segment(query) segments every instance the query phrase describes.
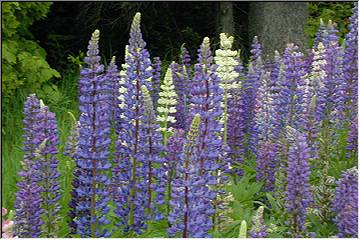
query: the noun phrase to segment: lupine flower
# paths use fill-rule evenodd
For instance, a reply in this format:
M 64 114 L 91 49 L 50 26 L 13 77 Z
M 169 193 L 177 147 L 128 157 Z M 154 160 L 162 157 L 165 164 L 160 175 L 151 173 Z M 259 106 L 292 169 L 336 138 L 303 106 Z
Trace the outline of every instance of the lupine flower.
M 145 86 L 142 86 L 142 90 L 144 98 L 144 113 L 142 118 L 141 131 L 144 133 L 140 134 L 141 138 L 140 152 L 142 155 L 143 166 L 145 175 L 144 180 L 146 187 L 145 196 L 146 200 L 145 204 L 148 217 L 157 221 L 163 218 L 163 215 L 157 207 L 165 203 L 165 193 L 166 177 L 164 169 L 164 158 L 160 155 L 164 150 L 162 143 L 162 135 L 157 131 L 158 127 L 153 106 L 151 97 L 149 92 Z
M 239 82 L 235 80 L 239 77 L 239 73 L 235 68 L 240 64 L 237 58 L 238 52 L 234 50 L 231 50 L 234 39 L 232 36 L 227 37 L 225 33 L 220 33 L 220 49 L 216 50 L 214 59 L 218 67 L 216 71 L 221 80 L 220 86 L 223 90 L 223 100 L 221 106 L 223 110 L 222 123 L 224 124 L 224 128 L 223 132 L 224 132 L 223 140 L 226 145 L 227 143 L 227 136 L 228 130 L 227 132 L 228 118 L 228 102 L 231 98 L 231 92 L 240 87 Z
M 258 41 L 257 37 L 255 37 L 251 46 L 251 54 L 250 61 L 246 78 L 242 85 L 241 94 L 243 107 L 242 111 L 244 115 L 243 117 L 245 126 L 245 131 L 247 136 L 245 147 L 245 152 L 249 152 L 256 153 L 256 130 L 254 127 L 253 121 L 255 116 L 255 108 L 257 92 L 260 85 L 261 77 L 263 73 L 263 65 L 261 57 L 262 52 L 260 43 Z
M 125 118 L 123 114 L 123 109 L 126 107 L 125 102 L 125 95 L 127 91 L 126 84 L 126 78 L 127 74 L 126 73 L 127 69 L 129 66 L 129 64 L 125 61 L 125 63 L 123 64 L 121 64 L 121 69 L 122 68 L 119 74 L 120 75 L 119 86 L 119 94 L 118 98 L 120 102 L 119 104 L 120 112 L 120 117 L 121 121 Z M 131 57 L 128 50 L 129 45 L 126 45 L 125 48 L 125 60 L 127 59 Z
M 323 71 L 322 76 L 322 80 L 318 89 L 316 111 L 316 121 L 330 121 L 334 123 L 343 117 L 345 96 L 344 95 L 345 85 L 343 79 L 343 72 L 342 68 L 343 60 L 343 49 L 339 46 L 337 32 L 335 27 L 330 20 L 325 33 L 318 44 L 319 54 L 323 54 L 323 56 L 319 56 L 327 62 L 322 63 L 322 67 Z M 321 42 L 322 43 L 324 47 L 322 50 Z
M 172 124 L 175 128 L 187 129 L 188 127 L 187 121 L 188 115 L 188 109 L 190 90 L 190 81 L 188 73 L 187 75 L 187 70 L 185 65 L 179 64 L 173 62 L 170 66 L 173 75 L 172 75 L 175 88 L 177 96 L 177 100 L 175 116 L 176 122 Z
M 350 154 L 353 153 L 355 154 L 355 159 L 357 159 L 358 143 L 358 130 L 357 117 L 354 117 L 350 124 L 349 129 L 347 141 L 347 145 L 346 150 L 348 151 L 347 156 L 348 157 L 350 157 Z
M 323 43 L 319 42 L 317 45 L 317 47 L 312 49 L 312 58 L 311 69 L 309 73 L 305 77 L 304 95 L 304 99 L 306 106 L 304 110 L 307 119 L 305 129 L 308 133 L 308 141 L 311 148 L 312 156 L 315 157 L 317 156 L 317 151 L 316 140 L 319 130 L 321 127 L 320 123 L 322 112 L 322 108 L 318 102 L 322 102 L 324 98 L 322 90 L 324 87 L 324 80 L 327 74 L 325 68 L 327 62 L 325 58 L 325 49 Z
M 240 166 L 243 163 L 245 155 L 245 146 L 244 148 L 245 140 L 245 131 L 244 116 L 245 116 L 243 107 L 243 103 L 244 99 L 237 92 L 229 102 L 228 113 L 228 144 L 229 148 L 228 153 L 230 161 L 230 168 L 229 170 L 232 174 L 236 183 L 237 176 L 241 176 L 243 172 Z
M 158 102 L 160 89 L 161 79 L 161 61 L 159 57 L 155 57 L 154 56 L 152 65 L 154 72 L 153 70 L 152 86 L 153 90 L 152 94 L 152 98 L 154 105 L 155 109 L 157 106 L 156 106 Z
M 171 198 L 171 192 L 172 192 L 171 188 L 172 182 L 174 179 L 176 175 L 176 169 L 177 165 L 181 160 L 181 154 L 185 140 L 185 131 L 182 129 L 174 129 L 174 133 L 168 140 L 166 148 L 166 154 L 165 158 L 166 162 L 165 168 L 166 167 L 165 171 L 167 172 L 167 184 L 166 182 L 168 196 L 167 197 L 167 214 L 169 214 L 170 210 L 170 204 L 169 202 Z
M 336 216 L 334 220 L 336 224 L 337 228 L 339 232 L 338 237 L 345 237 L 358 238 L 358 175 L 358 170 L 354 167 L 343 172 L 341 179 L 337 181 L 336 194 L 335 198 L 333 202 L 333 211 L 335 212 Z
M 320 17 L 320 23 L 318 31 L 316 32 L 313 46 L 315 47 L 321 42 L 326 46 L 328 45 L 330 41 L 335 41 L 336 43 L 339 39 L 338 35 L 337 37 L 338 29 L 337 31 L 336 26 L 330 19 L 326 25 Z
M 24 141 L 24 148 L 23 169 L 19 173 L 21 179 L 17 184 L 18 190 L 16 194 L 16 199 L 14 207 L 16 212 L 15 217 L 15 235 L 21 237 L 39 237 L 41 233 L 41 227 L 43 223 L 41 216 L 44 211 L 41 207 L 42 201 L 41 192 L 43 191 L 42 187 L 38 185 L 39 180 L 41 180 L 35 167 L 36 161 L 36 151 L 40 143 L 37 138 L 38 130 L 38 116 L 40 112 L 40 102 L 34 94 L 31 94 L 26 100 L 24 106 L 24 133 L 23 137 Z
M 111 113 L 111 106 L 110 102 L 113 96 L 112 89 L 108 83 L 109 79 L 103 75 L 104 66 L 100 62 L 98 46 L 99 36 L 99 31 L 95 30 L 89 42 L 87 56 L 85 59 L 87 66 L 81 70 L 80 84 L 80 120 L 79 137 L 78 150 L 75 157 L 77 166 L 74 173 L 77 182 L 74 187 L 77 201 L 74 205 L 75 209 L 74 213 L 75 215 L 76 233 L 83 237 L 106 237 L 111 234 L 102 226 L 109 224 L 109 220 L 105 217 L 109 209 L 108 203 L 109 201 L 109 187 L 110 181 L 105 173 L 112 165 L 108 162 L 110 139 Z
M 115 126 L 117 123 L 118 125 L 121 120 L 120 119 L 120 115 L 121 111 L 120 110 L 119 105 L 121 102 L 119 99 L 119 95 L 120 95 L 118 90 L 120 86 L 120 77 L 119 73 L 118 68 L 115 62 L 115 56 L 113 56 L 106 70 L 106 73 L 104 77 L 108 79 L 107 81 L 109 85 L 110 90 L 111 88 L 112 97 L 110 101 L 111 109 L 111 117 L 112 125 L 114 125 L 115 129 L 118 130 L 119 126 Z
M 349 29 L 349 33 L 345 37 L 345 46 L 343 70 L 344 75 L 344 79 L 346 83 L 346 99 L 345 97 L 346 105 L 346 111 L 350 112 L 356 112 L 355 109 L 357 109 L 357 90 L 358 68 L 358 60 L 357 62 L 358 51 L 358 5 L 355 1 L 353 11 L 353 15 L 349 18 L 350 22 Z
M 141 120 L 144 112 L 142 86 L 146 86 L 148 91 L 152 91 L 151 83 L 153 74 L 151 63 L 148 52 L 145 48 L 146 44 L 142 37 L 140 26 L 141 13 L 136 13 L 131 26 L 129 44 L 127 48 L 126 61 L 121 77 L 121 99 L 123 103 L 121 106 L 123 112 L 121 130 L 118 136 L 116 147 L 112 180 L 112 185 L 113 197 L 116 207 L 115 212 L 119 218 L 118 225 L 123 226 L 125 232 L 130 230 L 140 234 L 142 230 L 146 228 L 145 222 L 146 218 L 145 210 L 146 204 L 146 198 L 142 197 L 146 195 L 145 168 L 143 156 L 141 152 L 141 148 L 144 143 L 141 140 L 145 138 L 144 132 L 142 131 Z
M 184 43 L 181 47 L 180 61 L 181 65 L 185 66 L 187 75 L 187 78 L 190 78 L 190 74 L 191 58 L 189 52 L 186 48 L 185 48 Z
M 307 143 L 305 135 L 296 131 L 295 131 L 294 135 L 289 139 L 292 143 L 288 154 L 287 175 L 286 180 L 287 180 L 285 204 L 286 209 L 289 215 L 289 219 L 292 233 L 298 237 L 303 235 L 305 231 L 305 221 L 307 212 L 307 208 L 312 200 L 312 197 L 310 191 L 309 179 L 310 175 L 310 167 L 308 162 L 310 157 L 310 150 Z
M 221 131 L 222 125 L 219 120 L 222 115 L 221 103 L 223 91 L 220 87 L 220 79 L 216 73 L 216 65 L 204 64 L 199 63 L 194 66 L 194 77 L 192 81 L 189 111 L 189 116 L 192 117 L 196 114 L 200 114 L 202 121 L 200 125 L 200 133 L 198 146 L 200 166 L 200 171 L 205 172 L 216 170 L 219 158 L 220 151 L 222 147 L 222 142 L 220 136 L 217 135 Z M 199 50 L 200 55 L 198 59 L 211 57 L 209 41 L 206 37 Z
M 256 177 L 257 181 L 264 181 L 264 185 L 263 187 L 264 191 L 268 191 L 270 192 L 274 190 L 276 168 L 278 160 L 278 148 L 279 148 L 277 144 L 269 140 L 270 141 L 264 141 L 259 144 L 259 148 L 257 152 L 256 169 Z
M 268 231 L 263 218 L 264 207 L 262 206 L 260 206 L 257 210 L 253 218 L 252 219 L 252 226 L 249 232 L 249 237 L 254 238 L 266 238 L 268 235 Z
M 58 152 L 57 147 L 59 143 L 55 114 L 49 111 L 48 107 L 43 105 L 40 99 L 40 111 L 37 115 L 36 133 L 36 138 L 40 143 L 36 151 L 36 162 L 34 167 L 38 173 L 39 179 L 38 185 L 42 188 L 42 203 L 41 207 L 45 210 L 42 216 L 44 223 L 42 227 L 42 236 L 47 237 L 56 237 L 57 231 L 57 226 L 60 219 L 58 215 L 60 208 L 59 202 L 60 198 L 60 185 L 59 180 L 60 174 L 58 171 L 58 162 L 55 156 Z
M 288 44 L 283 56 L 284 74 L 279 83 L 280 85 L 280 90 L 279 95 L 276 101 L 279 101 L 278 105 L 282 106 L 278 110 L 280 116 L 277 120 L 281 123 L 281 127 L 289 126 L 293 127 L 297 129 L 303 129 L 305 124 L 304 109 L 305 105 L 304 98 L 304 87 L 305 64 L 302 53 L 298 52 L 298 47 L 293 44 Z
M 157 120 L 160 126 L 158 130 L 162 133 L 163 137 L 163 142 L 166 147 L 167 138 L 171 135 L 173 131 L 170 125 L 176 122 L 174 115 L 176 112 L 175 106 L 177 102 L 177 96 L 173 82 L 173 75 L 170 67 L 167 71 L 164 80 L 161 86 L 161 92 L 159 93 L 159 97 L 157 109 L 158 115 Z
M 208 232 L 212 227 L 211 217 L 214 213 L 211 201 L 216 195 L 211 191 L 207 185 L 207 181 L 199 174 L 199 165 L 196 147 L 196 140 L 199 136 L 200 119 L 200 115 L 196 114 L 192 122 L 181 156 L 181 160 L 178 164 L 177 168 L 176 177 L 172 182 L 171 191 L 171 199 L 170 203 L 172 207 L 168 219 L 171 225 L 168 229 L 169 236 L 178 236 L 179 233 L 182 238 L 195 237 L 210 237 Z

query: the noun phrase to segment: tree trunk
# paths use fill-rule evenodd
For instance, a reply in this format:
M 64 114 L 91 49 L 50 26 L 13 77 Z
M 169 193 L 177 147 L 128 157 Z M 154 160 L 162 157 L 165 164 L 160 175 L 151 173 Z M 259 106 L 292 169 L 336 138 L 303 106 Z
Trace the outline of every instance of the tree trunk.
M 234 25 L 233 6 L 233 2 L 225 2 L 221 1 L 220 3 L 219 1 L 219 11 L 218 15 L 219 19 L 219 29 L 220 33 L 227 33 L 233 36 L 234 34 Z
M 307 4 L 306 2 L 250 2 L 249 21 L 249 39 L 251 42 L 254 36 L 258 36 L 260 42 L 262 43 L 263 47 L 264 58 L 272 57 L 274 55 L 274 51 L 278 50 L 281 54 L 286 47 L 286 44 L 292 42 L 299 46 L 301 50 L 305 50 L 307 43 L 307 37 L 304 31 L 304 28 L 306 24 L 308 15 Z

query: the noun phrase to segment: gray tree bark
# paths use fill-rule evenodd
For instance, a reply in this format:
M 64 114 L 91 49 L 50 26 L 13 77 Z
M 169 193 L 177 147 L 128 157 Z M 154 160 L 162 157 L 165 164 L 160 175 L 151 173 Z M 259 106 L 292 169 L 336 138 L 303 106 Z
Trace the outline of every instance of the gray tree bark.
M 234 25 L 233 6 L 233 2 L 225 2 L 221 1 L 220 3 L 219 1 L 219 28 L 220 26 L 219 32 L 222 33 L 227 33 L 231 35 L 234 35 Z
M 278 50 L 281 54 L 285 48 L 287 43 L 294 43 L 299 46 L 301 50 L 305 50 L 307 43 L 307 37 L 304 31 L 304 28 L 306 24 L 308 15 L 307 4 L 306 2 L 251 2 L 249 8 L 249 39 L 251 42 L 254 36 L 258 36 L 259 40 L 263 46 L 265 59 L 274 55 L 274 51 Z

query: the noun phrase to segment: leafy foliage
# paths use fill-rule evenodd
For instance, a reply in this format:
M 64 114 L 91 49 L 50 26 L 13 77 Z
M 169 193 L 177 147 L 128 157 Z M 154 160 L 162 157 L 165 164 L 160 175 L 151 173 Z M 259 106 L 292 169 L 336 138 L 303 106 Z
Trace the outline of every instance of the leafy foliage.
M 339 30 L 339 34 L 341 41 L 344 39 L 345 35 L 348 31 L 348 27 L 349 23 L 348 17 L 350 17 L 352 13 L 353 2 L 309 2 L 308 5 L 309 16 L 307 26 L 305 31 L 309 36 L 309 46 L 312 46 L 314 40 L 315 34 L 318 29 L 320 25 L 320 18 L 326 23 L 331 20 L 337 24 L 337 29 Z
M 2 94 L 5 96 L 13 95 L 15 91 L 21 87 L 33 92 L 41 88 L 43 84 L 48 82 L 52 77 L 61 77 L 58 72 L 50 67 L 46 60 L 46 52 L 39 45 L 36 41 L 32 40 L 32 36 L 28 28 L 37 20 L 44 18 L 49 10 L 51 3 L 21 2 L 4 2 L 2 5 L 2 48 L 3 52 L 2 57 L 2 64 L 4 68 L 2 72 Z

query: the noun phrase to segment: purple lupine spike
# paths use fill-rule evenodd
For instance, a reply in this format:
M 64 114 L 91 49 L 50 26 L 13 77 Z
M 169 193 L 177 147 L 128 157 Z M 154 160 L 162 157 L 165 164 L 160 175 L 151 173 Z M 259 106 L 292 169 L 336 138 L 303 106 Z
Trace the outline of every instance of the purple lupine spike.
M 275 178 L 276 167 L 278 159 L 278 154 L 279 148 L 277 144 L 270 141 L 266 141 L 268 142 L 263 142 L 259 145 L 259 149 L 257 153 L 256 168 L 256 177 L 257 181 L 264 181 L 264 185 L 263 187 L 264 191 L 270 192 L 274 190 Z
M 229 170 L 233 176 L 235 183 L 237 176 L 241 176 L 243 172 L 240 167 L 244 160 L 245 150 L 244 143 L 245 145 L 245 131 L 244 118 L 245 114 L 243 112 L 243 103 L 244 99 L 238 94 L 234 94 L 233 97 L 229 100 L 228 107 L 228 143 L 229 149 L 228 153 L 230 161 L 230 168 Z
M 358 98 L 357 94 L 358 90 L 358 57 L 357 59 L 358 53 L 358 2 L 354 2 L 353 14 L 350 18 L 349 33 L 345 37 L 344 63 L 343 66 L 344 79 L 346 84 L 346 92 L 345 103 L 346 111 L 351 114 L 356 112 Z
M 144 133 L 142 130 L 141 121 L 144 111 L 143 106 L 143 95 L 141 87 L 144 86 L 151 92 L 152 91 L 151 84 L 153 73 L 148 51 L 145 48 L 145 43 L 141 36 L 140 23 L 141 14 L 137 12 L 131 26 L 128 53 L 125 60 L 126 64 L 126 69 L 124 69 L 124 76 L 123 87 L 125 90 L 123 94 L 124 103 L 123 110 L 123 121 L 116 145 L 116 152 L 115 156 L 112 180 L 113 188 L 113 197 L 116 207 L 115 212 L 119 218 L 118 225 L 122 226 L 125 232 L 130 231 L 134 231 L 139 235 L 146 227 L 145 221 L 147 217 L 146 214 L 146 198 L 144 198 L 146 186 L 146 168 L 144 156 L 141 152 L 141 148 L 144 143 L 141 140 L 145 138 Z
M 304 109 L 305 105 L 304 98 L 304 87 L 305 64 L 302 53 L 298 52 L 298 47 L 293 44 L 289 44 L 285 50 L 283 58 L 283 65 L 284 69 L 283 75 L 279 83 L 280 87 L 278 98 L 275 100 L 279 102 L 275 105 L 281 106 L 278 110 L 279 115 L 278 120 L 280 123 L 282 128 L 286 126 L 290 126 L 299 129 L 303 129 L 305 124 Z
M 159 206 L 165 203 L 165 193 L 166 177 L 164 167 L 164 158 L 160 155 L 164 151 L 164 147 L 162 144 L 162 134 L 157 130 L 159 126 L 156 121 L 155 111 L 154 110 L 151 97 L 149 92 L 144 85 L 142 88 L 144 99 L 144 113 L 141 120 L 142 121 L 141 128 L 140 140 L 142 144 L 140 146 L 140 153 L 142 154 L 143 166 L 145 173 L 144 180 L 146 184 L 145 191 L 145 196 L 143 196 L 146 200 L 145 205 L 147 218 L 157 221 L 163 219 L 163 213 L 160 211 Z
M 312 200 L 309 183 L 310 171 L 309 161 L 310 155 L 310 150 L 307 143 L 305 135 L 296 131 L 295 130 L 294 136 L 290 137 L 294 139 L 289 139 L 291 143 L 290 149 L 288 154 L 287 173 L 287 178 L 286 176 L 287 183 L 285 195 L 285 206 L 289 216 L 290 225 L 292 233 L 297 237 L 303 236 L 305 232 L 305 226 L 304 224 L 306 217 L 307 208 Z
M 214 213 L 211 201 L 215 196 L 214 192 L 209 189 L 206 179 L 199 175 L 199 165 L 196 147 L 196 140 L 199 136 L 200 119 L 200 115 L 196 114 L 192 122 L 181 156 L 181 160 L 177 164 L 177 170 L 175 179 L 172 181 L 171 190 L 171 210 L 168 219 L 171 225 L 168 229 L 169 236 L 179 236 L 184 238 L 191 237 L 210 237 L 209 231 L 212 227 L 211 217 Z
M 327 24 L 324 23 L 322 19 L 320 19 L 320 23 L 319 28 L 315 35 L 314 42 L 313 46 L 316 47 L 321 41 L 326 47 L 330 41 L 333 41 L 338 42 L 339 38 L 337 34 L 338 32 L 337 28 L 336 30 L 336 26 L 330 19 Z
M 266 72 L 261 77 L 261 83 L 256 98 L 255 111 L 254 136 L 252 136 L 252 142 L 257 142 L 259 148 L 256 153 L 257 165 L 257 180 L 265 182 L 264 187 L 265 192 L 274 190 L 275 175 L 278 149 L 277 143 L 271 143 L 276 139 L 277 133 L 273 131 L 277 126 L 277 120 L 275 116 L 277 111 L 274 107 L 274 94 L 271 90 L 272 85 L 270 72 Z
M 222 110 L 220 105 L 222 100 L 222 90 L 219 85 L 220 81 L 219 77 L 215 73 L 215 66 L 211 69 L 207 69 L 201 64 L 195 64 L 194 71 L 194 77 L 192 82 L 189 114 L 190 118 L 196 114 L 200 114 L 202 121 L 200 125 L 199 152 L 201 152 L 199 157 L 201 171 L 211 171 L 215 166 L 216 161 L 219 157 L 222 142 L 217 133 L 221 131 L 222 125 L 219 120 L 222 114 Z
M 333 202 L 333 210 L 336 215 L 334 220 L 336 224 L 337 228 L 339 232 L 337 237 L 343 237 L 358 238 L 358 170 L 354 167 L 347 170 L 342 173 L 341 179 L 337 181 L 337 184 L 335 198 Z
M 108 83 L 111 90 L 112 95 L 111 102 L 111 119 L 112 125 L 114 125 L 115 129 L 118 130 L 119 126 L 118 126 L 121 120 L 120 117 L 121 112 L 119 106 L 121 102 L 119 99 L 119 92 L 120 82 L 119 84 L 120 78 L 119 71 L 115 61 L 115 56 L 113 56 L 106 70 L 106 73 L 105 78 L 108 78 Z
M 183 146 L 185 142 L 185 131 L 182 129 L 174 129 L 174 134 L 168 140 L 166 148 L 166 154 L 165 158 L 166 162 L 166 167 L 165 171 L 167 171 L 167 178 L 166 182 L 167 190 L 167 194 L 168 194 L 166 199 L 167 215 L 169 215 L 170 209 L 171 189 L 172 183 L 175 178 L 176 174 L 176 169 L 177 165 L 181 160 L 181 152 L 183 148 Z
M 134 79 L 138 78 L 143 79 L 143 83 L 151 93 L 152 89 L 152 85 L 151 85 L 153 74 L 153 70 L 149 52 L 146 48 L 146 43 L 143 39 L 140 27 L 141 15 L 139 12 L 135 14 L 131 27 L 130 32 L 129 45 L 128 49 L 130 57 L 134 59 L 133 60 L 135 65 L 134 67 L 138 70 L 132 73 L 135 74 Z
M 42 236 L 47 237 L 57 237 L 57 226 L 60 219 L 58 215 L 60 208 L 59 202 L 60 198 L 60 184 L 59 180 L 60 174 L 58 170 L 58 161 L 55 156 L 58 152 L 57 147 L 59 143 L 55 114 L 49 111 L 48 107 L 41 104 L 40 112 L 37 115 L 37 124 L 35 124 L 35 129 L 37 133 L 36 138 L 35 138 L 39 146 L 36 152 L 36 159 L 35 168 L 40 179 L 38 184 L 42 189 L 41 195 L 42 197 L 42 203 L 41 207 L 45 210 L 42 216 L 44 223 L 42 227 Z
M 344 91 L 345 85 L 343 81 L 343 77 L 342 62 L 343 53 L 342 49 L 337 42 L 333 41 L 329 41 L 328 46 L 324 45 L 325 49 L 324 58 L 326 61 L 324 68 L 325 75 L 321 84 L 319 88 L 317 97 L 316 116 L 316 120 L 320 122 L 320 121 L 329 120 L 334 123 L 338 120 L 341 120 L 344 109 Z
M 152 97 L 154 105 L 155 110 L 157 106 L 157 104 L 159 97 L 160 88 L 161 78 L 161 61 L 159 57 L 154 57 L 152 66 L 154 70 L 153 73 L 152 85 L 153 89 Z
M 73 212 L 76 216 L 74 222 L 76 225 L 76 233 L 83 237 L 106 237 L 110 234 L 104 226 L 110 223 L 105 216 L 109 210 L 108 204 L 109 200 L 109 187 L 110 181 L 105 173 L 112 165 L 107 161 L 109 156 L 111 115 L 112 105 L 111 107 L 112 93 L 113 89 L 110 87 L 109 80 L 103 72 L 105 67 L 100 63 L 98 44 L 100 32 L 95 30 L 89 42 L 87 56 L 85 59 L 87 66 L 81 69 L 79 107 L 80 105 L 80 120 L 78 150 L 75 155 L 77 167 L 75 169 L 74 176 L 77 182 L 74 185 L 77 203 L 73 204 L 75 208 Z
M 246 135 L 250 136 L 246 141 L 245 148 L 245 152 L 251 152 L 256 153 L 256 141 L 254 125 L 252 123 L 255 116 L 254 110 L 255 110 L 256 97 L 258 89 L 260 85 L 260 80 L 263 70 L 263 66 L 261 58 L 262 53 L 261 50 L 261 46 L 256 36 L 255 36 L 252 43 L 251 48 L 251 54 L 250 61 L 246 78 L 242 86 L 241 94 L 243 106 L 244 122 Z
M 176 93 L 178 97 L 177 101 L 176 110 L 175 116 L 176 122 L 173 124 L 175 128 L 187 129 L 188 128 L 187 121 L 186 123 L 188 116 L 188 110 L 190 91 L 190 79 L 189 79 L 184 66 L 180 64 L 173 62 L 170 66 L 171 69 L 173 74 L 173 80 L 175 88 Z
M 350 157 L 351 153 L 355 155 L 355 159 L 357 159 L 358 147 L 358 121 L 357 117 L 354 117 L 350 124 L 349 129 L 347 141 L 347 145 L 346 150 L 348 151 L 347 156 L 348 157 Z
M 189 53 L 189 52 L 184 45 L 184 43 L 181 47 L 181 59 L 180 63 L 184 66 L 185 66 L 187 74 L 187 77 L 190 78 L 190 73 L 191 61 L 191 57 Z
M 229 158 L 230 162 L 230 171 L 234 177 L 236 183 L 236 176 L 242 176 L 242 171 L 240 168 L 240 166 L 243 162 L 245 152 L 244 148 L 245 140 L 245 128 L 244 119 L 245 115 L 244 110 L 244 102 L 245 100 L 239 92 L 238 89 L 232 89 L 231 92 L 232 98 L 228 99 L 228 114 L 227 139 L 227 145 L 229 146 L 228 153 Z M 238 73 L 238 77 L 234 81 L 239 85 L 245 78 L 243 65 L 239 57 L 238 60 L 239 64 L 233 69 Z
M 316 47 L 313 48 L 311 52 L 311 62 L 310 66 L 307 66 L 308 69 L 304 79 L 305 79 L 303 88 L 304 92 L 304 99 L 305 105 L 304 112 L 306 120 L 305 129 L 308 134 L 307 135 L 308 143 L 311 149 L 312 157 L 317 157 L 317 145 L 316 141 L 319 131 L 321 128 L 319 116 L 323 112 L 318 112 L 319 108 L 318 109 L 319 104 L 324 100 L 323 92 L 324 80 L 326 76 L 325 65 L 326 67 L 325 50 L 323 43 L 319 42 Z
M 41 227 L 43 223 L 41 215 L 44 211 L 41 207 L 42 202 L 41 193 L 44 190 L 38 184 L 39 178 L 34 166 L 36 162 L 36 151 L 38 147 L 38 143 L 36 139 L 37 131 L 36 126 L 37 122 L 37 117 L 40 111 L 40 102 L 34 94 L 31 94 L 26 100 L 24 106 L 24 133 L 23 137 L 24 141 L 24 148 L 23 168 L 19 173 L 21 179 L 17 184 L 18 190 L 16 194 L 15 209 L 15 235 L 19 237 L 39 237 L 41 233 Z

